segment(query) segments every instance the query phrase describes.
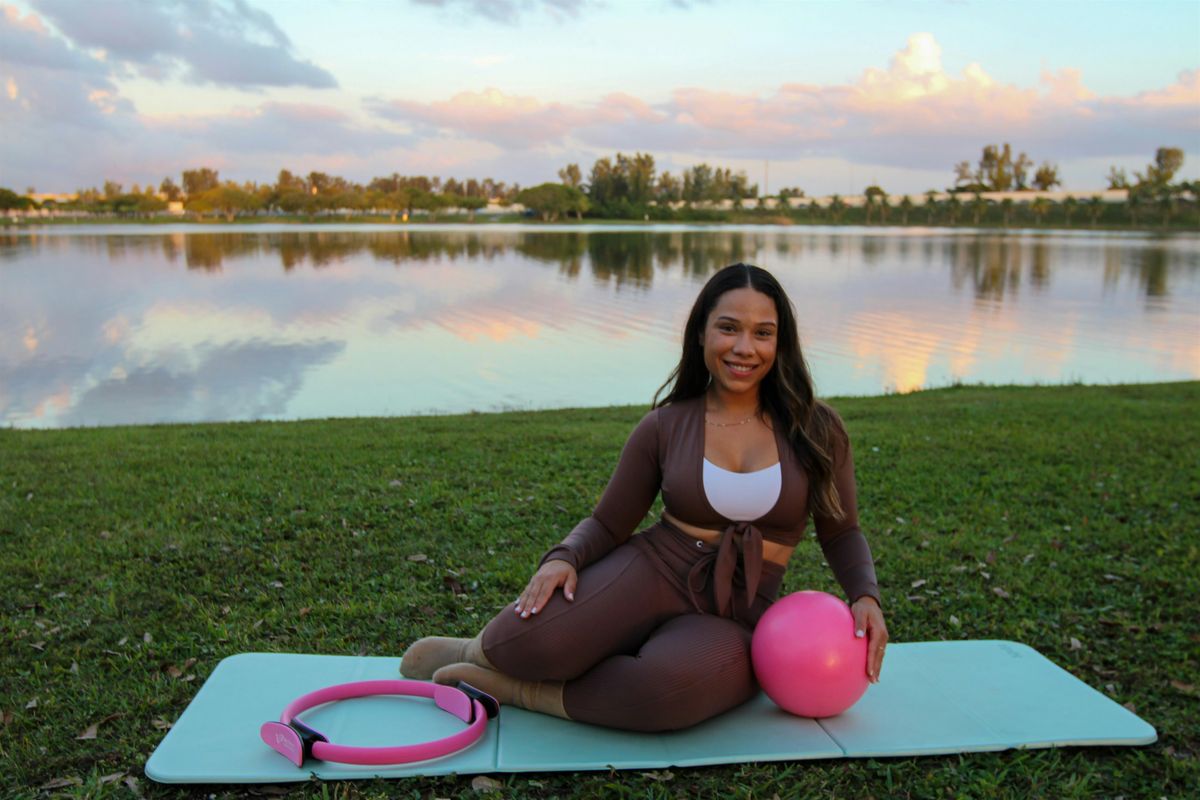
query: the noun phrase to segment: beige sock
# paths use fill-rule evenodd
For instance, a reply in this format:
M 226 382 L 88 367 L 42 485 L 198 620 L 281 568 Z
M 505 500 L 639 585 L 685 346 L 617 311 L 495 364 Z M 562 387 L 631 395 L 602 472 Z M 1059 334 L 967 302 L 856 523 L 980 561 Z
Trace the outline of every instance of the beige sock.
M 412 644 L 403 655 L 400 668 L 401 674 L 408 678 L 424 680 L 429 680 L 438 669 L 450 664 L 463 663 L 474 664 L 491 670 L 492 666 L 482 651 L 481 634 L 472 639 L 447 637 L 425 637 Z
M 521 681 L 494 670 L 469 663 L 456 663 L 438 669 L 432 679 L 438 683 L 452 685 L 461 680 L 491 695 L 503 705 L 512 705 L 525 709 L 569 720 L 563 704 L 563 681 Z

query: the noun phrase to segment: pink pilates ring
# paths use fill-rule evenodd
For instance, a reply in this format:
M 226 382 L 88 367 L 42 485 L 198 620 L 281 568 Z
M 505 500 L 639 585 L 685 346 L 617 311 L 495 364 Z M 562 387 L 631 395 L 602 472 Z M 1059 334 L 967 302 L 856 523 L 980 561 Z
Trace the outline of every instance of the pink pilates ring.
M 488 720 L 498 715 L 500 705 L 494 698 L 464 682 L 451 686 L 408 680 L 391 679 L 347 683 L 326 687 L 304 695 L 291 702 L 284 710 L 279 721 L 264 722 L 259 731 L 263 742 L 300 768 L 309 757 L 325 761 L 362 765 L 383 765 L 416 762 L 450 755 L 466 748 L 483 736 Z M 387 747 L 368 747 L 331 744 L 324 735 L 297 719 L 298 714 L 319 705 L 341 700 L 375 695 L 399 695 L 432 698 L 437 706 L 467 723 L 468 727 L 445 738 L 417 744 Z

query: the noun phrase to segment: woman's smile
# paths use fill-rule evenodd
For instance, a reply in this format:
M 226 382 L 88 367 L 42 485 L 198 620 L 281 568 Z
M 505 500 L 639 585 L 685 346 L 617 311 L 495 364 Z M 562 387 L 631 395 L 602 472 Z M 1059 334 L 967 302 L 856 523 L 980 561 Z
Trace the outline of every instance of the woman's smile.
M 757 393 L 759 385 L 774 364 L 777 347 L 778 316 L 773 299 L 749 286 L 724 293 L 710 312 L 702 342 L 705 362 L 718 391 L 740 395 L 747 392 Z

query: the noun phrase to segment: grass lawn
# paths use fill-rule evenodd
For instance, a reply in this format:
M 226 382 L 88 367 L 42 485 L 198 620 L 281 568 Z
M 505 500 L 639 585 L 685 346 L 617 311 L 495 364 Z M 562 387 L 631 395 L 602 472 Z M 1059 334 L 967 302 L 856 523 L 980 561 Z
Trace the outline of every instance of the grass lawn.
M 469 777 L 262 787 L 157 786 L 141 773 L 145 760 L 221 658 L 249 650 L 397 656 L 412 640 L 428 633 L 471 635 L 522 587 L 541 553 L 591 511 L 640 407 L 439 417 L 111 428 L 43 432 L 0 430 L 0 796 L 193 797 L 260 795 L 363 797 L 473 797 Z M 1200 382 L 1112 387 L 964 388 L 835 401 L 854 438 L 864 528 L 875 551 L 892 641 L 1001 637 L 1025 642 L 1148 720 L 1159 731 L 1159 743 L 1145 748 L 1080 748 L 937 757 L 735 765 L 654 773 L 497 775 L 500 796 L 623 797 L 1184 797 L 1200 782 Z M 792 558 L 784 589 L 838 589 L 811 541 Z

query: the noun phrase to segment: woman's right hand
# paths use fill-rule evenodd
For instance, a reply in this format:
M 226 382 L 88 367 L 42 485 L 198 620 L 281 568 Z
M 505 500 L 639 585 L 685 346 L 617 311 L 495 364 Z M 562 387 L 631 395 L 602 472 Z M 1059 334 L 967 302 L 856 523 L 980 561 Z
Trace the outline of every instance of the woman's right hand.
M 569 601 L 573 601 L 577 582 L 577 573 L 574 567 L 566 561 L 556 559 L 548 561 L 538 569 L 516 602 L 514 611 L 523 618 L 527 618 L 532 614 L 536 614 L 546 606 L 555 590 L 561 586 L 565 597 Z

